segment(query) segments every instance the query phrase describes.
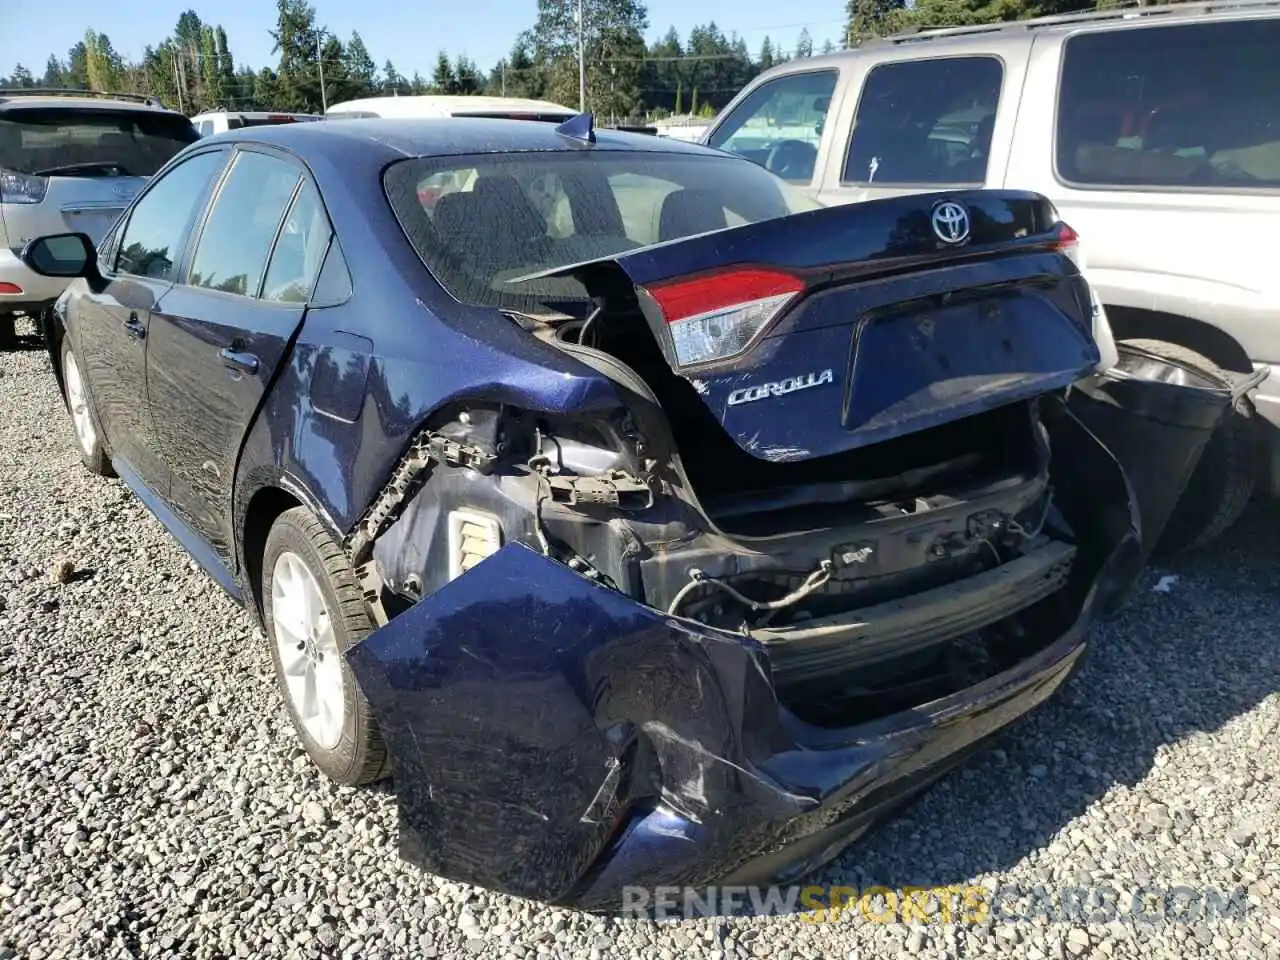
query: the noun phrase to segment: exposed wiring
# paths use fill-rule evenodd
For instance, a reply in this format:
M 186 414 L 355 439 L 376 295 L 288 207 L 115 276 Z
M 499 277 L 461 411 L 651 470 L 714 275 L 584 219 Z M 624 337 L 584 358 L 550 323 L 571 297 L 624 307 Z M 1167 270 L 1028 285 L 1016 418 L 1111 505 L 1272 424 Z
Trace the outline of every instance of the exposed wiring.
M 776 611 L 795 604 L 823 586 L 830 580 L 834 569 L 834 564 L 829 560 L 824 560 L 797 589 L 776 601 L 758 601 L 750 599 L 733 587 L 723 581 L 707 575 L 697 568 L 689 571 L 690 580 L 680 589 L 672 600 L 666 612 L 670 615 L 676 615 L 684 601 L 697 587 L 705 585 L 713 586 L 732 597 L 755 612 Z
M 578 330 L 577 341 L 579 345 L 585 345 L 585 337 L 588 330 L 596 319 L 603 311 L 603 307 L 597 306 L 586 319 Z
M 534 531 L 544 556 L 551 556 L 551 546 L 545 531 L 542 515 L 542 507 L 544 500 L 551 498 L 551 490 L 547 476 L 556 469 L 550 458 L 541 452 L 543 436 L 540 428 L 535 428 L 535 447 L 538 451 L 527 462 L 528 467 L 533 471 L 537 478 L 537 490 L 534 513 Z
M 1033 540 L 1040 535 L 1048 519 L 1053 499 L 1053 492 L 1051 489 L 1046 496 L 1043 511 L 1033 531 L 1027 531 L 1015 518 L 1010 518 L 1006 525 L 1007 529 L 1028 541 Z

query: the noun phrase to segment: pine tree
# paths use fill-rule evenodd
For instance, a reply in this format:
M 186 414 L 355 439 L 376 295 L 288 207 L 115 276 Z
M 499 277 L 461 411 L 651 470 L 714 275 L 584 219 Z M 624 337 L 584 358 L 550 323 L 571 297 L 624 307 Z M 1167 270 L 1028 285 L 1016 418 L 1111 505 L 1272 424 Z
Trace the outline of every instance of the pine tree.
M 367 48 L 358 32 L 353 31 L 344 51 L 344 64 L 352 99 L 373 95 L 377 88 L 377 68 Z
M 451 62 L 447 53 L 442 50 L 438 55 L 431 82 L 432 92 L 437 94 L 446 95 L 458 93 L 458 80 Z

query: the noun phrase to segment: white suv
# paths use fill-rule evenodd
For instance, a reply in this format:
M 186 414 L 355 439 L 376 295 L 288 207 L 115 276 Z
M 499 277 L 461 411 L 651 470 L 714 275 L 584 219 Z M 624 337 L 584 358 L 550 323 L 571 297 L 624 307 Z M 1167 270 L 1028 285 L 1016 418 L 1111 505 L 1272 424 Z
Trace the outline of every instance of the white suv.
M 83 232 L 96 242 L 109 229 L 145 181 L 182 148 L 199 138 L 190 121 L 147 97 L 64 90 L 20 89 L 0 91 L 0 348 L 13 345 L 15 316 L 22 313 L 36 319 L 61 293 L 68 281 L 41 277 L 30 271 L 18 257 L 31 238 L 62 232 Z
M 1211 441 L 1159 544 L 1164 553 L 1207 541 L 1238 518 L 1260 479 L 1273 496 L 1280 493 L 1280 260 L 1280 4 L 1272 0 L 1130 8 L 1006 23 L 903 33 L 834 55 L 791 61 L 759 76 L 726 107 L 703 139 L 709 145 L 750 157 L 827 203 L 853 202 L 897 194 L 976 186 L 1030 189 L 1047 196 L 1082 238 L 1090 279 L 1106 309 L 1115 336 L 1216 374 L 1273 367 L 1252 401 L 1241 400 Z

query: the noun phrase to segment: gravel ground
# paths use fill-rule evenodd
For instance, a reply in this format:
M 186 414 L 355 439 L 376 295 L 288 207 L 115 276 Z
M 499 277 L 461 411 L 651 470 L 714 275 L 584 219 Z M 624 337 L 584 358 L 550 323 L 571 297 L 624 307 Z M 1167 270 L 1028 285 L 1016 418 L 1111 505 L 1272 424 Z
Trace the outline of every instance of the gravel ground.
M 980 883 L 1000 891 L 1103 884 L 1127 901 L 1135 887 L 1242 889 L 1243 918 L 1190 923 L 1070 922 L 1045 914 L 1018 922 L 882 924 L 846 912 L 840 922 L 812 923 L 797 915 L 724 917 L 662 923 L 599 919 L 525 903 L 422 875 L 396 859 L 394 802 L 387 789 L 341 790 L 320 779 L 298 749 L 275 689 L 264 645 L 246 617 L 205 577 L 118 481 L 101 481 L 83 472 L 44 354 L 33 350 L 0 357 L 0 684 L 0 960 L 63 957 L 553 957 L 772 958 L 1011 955 L 1032 959 L 1083 956 L 1280 956 L 1280 735 L 1280 658 L 1275 550 L 1280 517 L 1260 507 L 1221 544 L 1169 570 L 1157 571 L 1127 612 L 1101 629 L 1094 656 L 1065 692 L 827 870 L 822 882 L 858 887 Z M 71 582 L 57 586 L 49 572 L 62 559 L 76 566 Z M 1152 591 L 1158 573 L 1180 576 L 1169 594 Z

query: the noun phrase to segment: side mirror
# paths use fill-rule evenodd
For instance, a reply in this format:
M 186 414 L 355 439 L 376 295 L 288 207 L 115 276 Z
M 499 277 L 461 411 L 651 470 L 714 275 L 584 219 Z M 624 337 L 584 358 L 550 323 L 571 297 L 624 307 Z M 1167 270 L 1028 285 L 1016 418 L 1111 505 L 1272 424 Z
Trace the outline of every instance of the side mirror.
M 57 278 L 82 278 L 93 279 L 98 275 L 96 246 L 87 235 L 82 233 L 66 233 L 35 238 L 26 245 L 21 254 L 21 260 L 36 273 L 43 276 Z

